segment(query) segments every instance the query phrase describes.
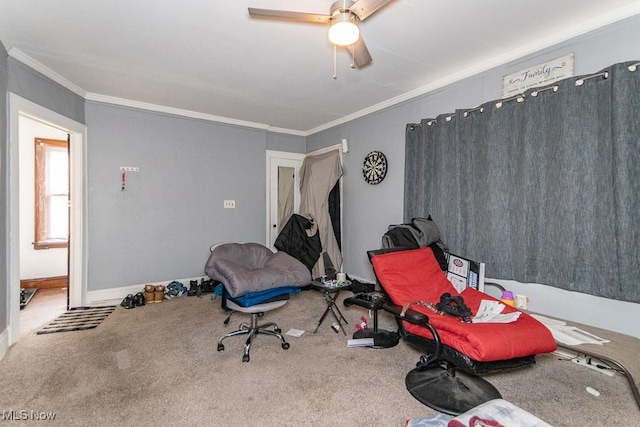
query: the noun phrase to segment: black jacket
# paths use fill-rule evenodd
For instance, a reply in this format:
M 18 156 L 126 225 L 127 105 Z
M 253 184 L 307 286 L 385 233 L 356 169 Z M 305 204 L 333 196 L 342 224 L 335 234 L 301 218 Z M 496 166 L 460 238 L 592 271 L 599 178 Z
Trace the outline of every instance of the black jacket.
M 322 247 L 319 235 L 317 231 L 310 237 L 306 231 L 313 228 L 314 224 L 310 219 L 294 213 L 287 222 L 278 236 L 274 244 L 277 249 L 286 253 L 292 256 L 300 261 L 311 271 L 319 258 L 322 251 Z

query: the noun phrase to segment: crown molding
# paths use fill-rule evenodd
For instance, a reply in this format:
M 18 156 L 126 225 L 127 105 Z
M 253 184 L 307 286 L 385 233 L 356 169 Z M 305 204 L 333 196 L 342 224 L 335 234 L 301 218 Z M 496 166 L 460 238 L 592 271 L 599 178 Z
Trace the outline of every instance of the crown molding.
M 299 136 L 306 136 L 305 132 L 289 129 L 273 127 L 265 124 L 235 119 L 188 110 L 132 100 L 94 93 L 88 92 L 85 97 L 86 100 L 144 110 L 190 118 L 237 126 L 265 130 L 269 132 L 288 134 Z
M 72 82 L 24 53 L 13 46 L 8 52 L 9 56 L 19 61 L 71 91 L 84 98 L 87 92 L 83 89 Z
M 298 136 L 307 136 L 306 132 L 290 129 L 275 127 L 264 124 L 240 120 L 182 109 L 137 101 L 88 92 L 41 63 L 32 58 L 20 50 L 14 47 L 8 52 L 10 56 L 85 99 L 85 100 L 99 102 L 157 112 L 214 122 L 264 130 L 275 133 L 288 134 Z

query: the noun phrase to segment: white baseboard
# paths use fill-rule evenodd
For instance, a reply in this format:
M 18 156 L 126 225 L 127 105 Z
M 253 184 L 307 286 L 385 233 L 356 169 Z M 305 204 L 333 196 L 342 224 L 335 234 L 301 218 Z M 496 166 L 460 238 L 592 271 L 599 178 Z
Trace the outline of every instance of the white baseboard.
M 190 280 L 197 280 L 199 283 L 201 279 L 209 280 L 207 276 L 200 276 L 181 279 L 174 279 L 166 281 L 156 282 L 149 282 L 142 284 L 130 285 L 122 287 L 91 291 L 87 291 L 87 306 L 94 306 L 119 304 L 126 295 L 130 294 L 136 294 L 137 292 L 141 292 L 146 284 L 159 285 L 166 285 L 175 280 L 184 284 L 188 289 Z
M 7 352 L 9 348 L 9 333 L 8 328 L 6 328 L 1 332 L 0 333 L 0 360 L 3 360 L 2 359 Z

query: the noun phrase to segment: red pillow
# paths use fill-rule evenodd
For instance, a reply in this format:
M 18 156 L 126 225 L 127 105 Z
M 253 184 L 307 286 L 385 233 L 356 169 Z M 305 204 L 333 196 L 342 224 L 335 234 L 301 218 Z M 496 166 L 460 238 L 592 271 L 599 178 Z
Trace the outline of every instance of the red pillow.
M 452 295 L 458 295 L 456 289 L 446 277 L 432 251 L 429 247 L 405 251 L 393 252 L 377 255 L 372 258 L 373 268 L 382 287 L 394 304 L 403 305 L 410 302 L 420 301 L 438 303 L 441 295 L 446 292 Z

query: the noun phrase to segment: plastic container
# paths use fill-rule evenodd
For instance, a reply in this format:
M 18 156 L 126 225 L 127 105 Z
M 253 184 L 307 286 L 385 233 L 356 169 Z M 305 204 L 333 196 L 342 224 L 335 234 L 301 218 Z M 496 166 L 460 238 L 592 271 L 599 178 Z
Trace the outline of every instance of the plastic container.
M 506 290 L 502 292 L 502 295 L 500 300 L 503 304 L 508 305 L 512 307 L 515 307 L 515 302 L 513 293 L 510 291 L 506 291 Z

